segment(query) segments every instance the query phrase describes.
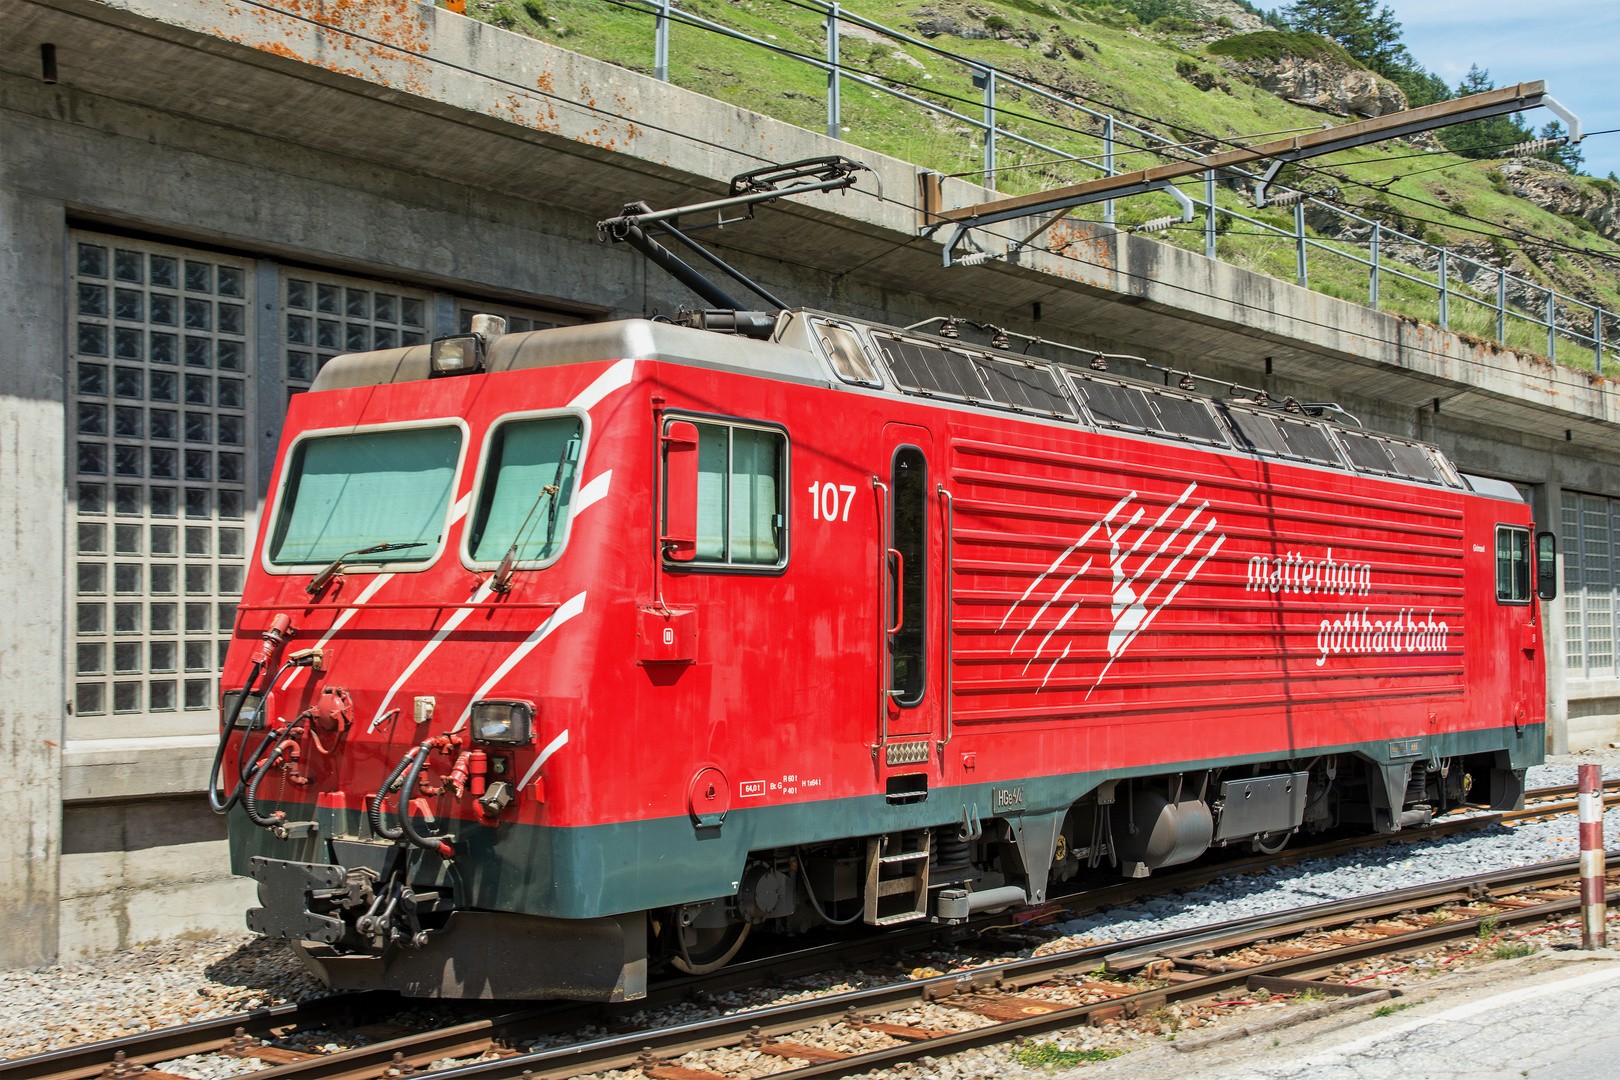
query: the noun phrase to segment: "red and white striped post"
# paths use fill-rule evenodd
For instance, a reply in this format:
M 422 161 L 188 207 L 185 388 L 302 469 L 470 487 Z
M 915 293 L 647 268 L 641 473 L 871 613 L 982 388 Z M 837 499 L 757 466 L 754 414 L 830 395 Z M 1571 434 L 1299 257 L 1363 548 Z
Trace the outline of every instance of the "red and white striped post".
M 1580 857 L 1580 893 L 1582 909 L 1582 948 L 1588 950 L 1606 948 L 1605 858 L 1603 835 L 1603 805 L 1601 767 L 1595 764 L 1580 764 L 1578 768 L 1578 810 Z

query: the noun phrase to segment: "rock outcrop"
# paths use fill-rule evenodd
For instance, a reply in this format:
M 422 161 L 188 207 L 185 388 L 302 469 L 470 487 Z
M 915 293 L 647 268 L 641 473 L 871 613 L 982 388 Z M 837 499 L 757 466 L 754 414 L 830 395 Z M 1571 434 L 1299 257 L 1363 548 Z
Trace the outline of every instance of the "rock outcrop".
M 1506 162 L 1501 171 L 1513 193 L 1548 211 L 1565 215 L 1578 215 L 1593 225 L 1598 232 L 1611 241 L 1620 242 L 1620 186 L 1612 187 L 1604 182 L 1578 182 L 1563 168 L 1548 162 L 1533 159 Z
M 1404 91 L 1370 71 L 1334 60 L 1312 59 L 1288 56 L 1274 59 L 1222 60 L 1222 65 L 1239 78 L 1292 103 L 1339 116 L 1375 117 L 1403 110 L 1409 107 Z

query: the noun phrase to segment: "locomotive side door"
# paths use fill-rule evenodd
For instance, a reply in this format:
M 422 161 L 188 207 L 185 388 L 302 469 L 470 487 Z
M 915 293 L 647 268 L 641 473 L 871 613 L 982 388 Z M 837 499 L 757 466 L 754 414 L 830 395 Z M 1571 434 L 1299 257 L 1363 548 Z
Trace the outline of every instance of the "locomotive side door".
M 880 636 L 878 741 L 884 766 L 913 766 L 931 762 L 930 746 L 941 729 L 939 637 L 934 628 L 942 600 L 939 594 L 940 514 L 931 490 L 935 468 L 931 435 L 926 428 L 892 422 L 884 427 L 880 466 L 873 472 L 880 508 L 879 614 Z

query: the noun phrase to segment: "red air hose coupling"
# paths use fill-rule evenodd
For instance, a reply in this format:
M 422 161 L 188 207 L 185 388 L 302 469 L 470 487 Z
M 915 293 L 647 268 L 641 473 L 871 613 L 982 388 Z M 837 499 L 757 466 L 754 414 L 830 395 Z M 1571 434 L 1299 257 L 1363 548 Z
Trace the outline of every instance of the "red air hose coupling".
M 261 667 L 268 665 L 272 654 L 289 638 L 294 634 L 291 617 L 285 613 L 277 613 L 261 635 L 262 641 L 252 656 L 251 661 Z

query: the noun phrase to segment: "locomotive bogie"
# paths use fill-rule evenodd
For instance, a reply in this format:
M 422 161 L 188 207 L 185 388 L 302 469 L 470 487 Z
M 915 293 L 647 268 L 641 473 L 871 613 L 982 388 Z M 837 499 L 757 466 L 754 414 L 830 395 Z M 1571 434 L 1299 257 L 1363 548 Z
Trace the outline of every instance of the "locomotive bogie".
M 503 336 L 460 351 L 477 365 L 434 373 L 428 347 L 336 359 L 293 405 L 229 659 L 221 781 L 248 796 L 229 816 L 233 870 L 261 882 L 255 928 L 294 941 L 333 986 L 390 986 L 418 995 L 634 999 L 660 964 L 698 972 L 732 962 L 756 935 L 940 920 L 1050 900 L 1060 885 L 1181 866 L 1212 849 L 1277 850 L 1294 836 L 1350 826 L 1391 834 L 1461 803 L 1511 805 L 1541 751 L 1541 683 L 1525 504 L 1471 492 L 1434 448 L 1333 428 L 1310 417 L 1209 400 L 829 316 L 789 312 L 766 342 L 637 320 Z

